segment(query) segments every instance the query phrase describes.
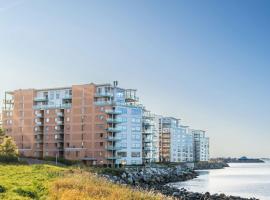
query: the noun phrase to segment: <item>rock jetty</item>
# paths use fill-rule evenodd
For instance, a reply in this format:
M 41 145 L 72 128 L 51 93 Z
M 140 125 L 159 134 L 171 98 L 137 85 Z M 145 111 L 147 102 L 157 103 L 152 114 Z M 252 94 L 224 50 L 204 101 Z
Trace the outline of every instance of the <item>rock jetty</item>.
M 187 190 L 183 188 L 179 189 L 174 187 L 169 186 L 167 183 L 184 181 L 192 179 L 197 177 L 198 175 L 196 172 L 188 168 L 181 166 L 174 166 L 172 167 L 146 167 L 136 168 L 138 167 L 130 168 L 126 168 L 119 173 L 115 174 L 101 174 L 100 176 L 105 178 L 110 181 L 117 184 L 128 185 L 140 189 L 149 190 L 169 196 L 179 200 L 255 200 L 255 198 L 250 199 L 232 196 L 227 196 L 223 194 L 211 194 L 207 192 L 205 194 L 187 191 Z

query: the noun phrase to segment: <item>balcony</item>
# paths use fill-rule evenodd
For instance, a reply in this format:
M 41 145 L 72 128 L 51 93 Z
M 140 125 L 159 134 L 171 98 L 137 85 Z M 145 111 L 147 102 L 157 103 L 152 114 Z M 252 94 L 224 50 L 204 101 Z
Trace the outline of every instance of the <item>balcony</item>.
M 116 141 L 120 141 L 121 139 L 114 137 L 109 136 L 104 139 L 107 141 L 113 142 Z
M 34 100 L 36 102 L 47 102 L 48 101 L 48 97 L 35 97 Z
M 43 126 L 43 123 L 39 121 L 40 122 L 35 122 L 35 125 L 38 126 Z
M 145 130 L 144 129 L 143 134 L 153 134 L 153 131 L 151 130 Z
M 121 157 L 117 156 L 110 156 L 112 157 L 107 157 L 107 160 L 114 160 L 121 159 Z
M 107 121 L 107 123 L 113 123 L 118 124 L 116 123 L 121 123 L 124 122 L 120 119 L 112 118 L 108 118 Z
M 121 132 L 122 130 L 118 128 L 114 128 L 111 127 L 107 128 L 107 131 L 110 132 Z
M 70 103 L 64 103 L 66 104 L 56 105 L 49 105 L 45 104 L 41 105 L 36 105 L 32 108 L 35 110 L 39 110 L 52 109 L 62 109 L 60 108 L 64 109 L 67 108 L 71 108 L 72 104 Z
M 146 151 L 152 151 L 152 147 L 144 147 L 143 150 Z
M 106 115 L 107 114 L 109 114 L 118 115 L 123 113 L 121 111 L 113 110 L 105 110 Z
M 35 138 L 35 143 L 40 144 L 44 143 L 43 142 L 43 138 Z
M 126 102 L 135 102 L 139 101 L 139 98 L 134 94 L 126 93 L 125 98 Z
M 106 92 L 102 93 L 97 93 L 96 92 L 95 97 L 99 98 L 102 97 L 113 97 L 114 96 L 113 93 L 109 92 Z
M 123 149 L 122 147 L 108 146 L 107 145 L 106 150 L 111 151 L 115 151 Z
M 144 137 L 143 142 L 147 143 L 151 143 L 152 142 L 152 138 L 145 138 Z
M 38 136 L 43 135 L 43 131 L 41 130 L 37 130 L 39 131 L 35 131 L 34 134 L 34 135 Z
M 41 113 L 37 113 L 36 116 L 38 118 L 44 118 L 43 114 Z
M 56 124 L 59 125 L 63 125 L 64 123 L 64 122 L 60 120 L 56 120 Z
M 101 106 L 112 105 L 113 101 L 96 101 L 95 104 L 97 106 Z
M 152 120 L 146 119 L 144 120 L 143 121 L 143 125 L 148 126 L 154 126 L 154 122 Z
M 72 99 L 72 95 L 67 95 L 62 98 L 64 100 L 71 100 Z
M 64 115 L 64 113 L 60 111 L 56 113 L 57 117 L 63 117 Z

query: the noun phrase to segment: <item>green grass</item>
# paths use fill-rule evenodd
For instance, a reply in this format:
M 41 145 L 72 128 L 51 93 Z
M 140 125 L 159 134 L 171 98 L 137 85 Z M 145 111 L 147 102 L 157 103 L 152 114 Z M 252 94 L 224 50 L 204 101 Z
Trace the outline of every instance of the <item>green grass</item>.
M 48 165 L 26 165 L 4 164 L 0 164 L 0 199 L 7 200 L 86 200 L 159 200 L 168 199 L 170 198 L 155 193 L 135 190 L 127 186 L 116 185 L 96 176 L 95 173 L 102 173 L 117 174 L 121 172 L 117 169 L 87 168 L 80 169 L 76 168 L 59 167 Z
M 21 200 L 38 199 L 43 200 L 41 199 L 46 199 L 48 195 L 48 191 L 49 183 L 60 176 L 62 176 L 67 169 L 54 166 L 46 165 L 31 165 L 33 166 L 25 165 L 20 165 L 0 164 L 0 199 L 11 200 Z

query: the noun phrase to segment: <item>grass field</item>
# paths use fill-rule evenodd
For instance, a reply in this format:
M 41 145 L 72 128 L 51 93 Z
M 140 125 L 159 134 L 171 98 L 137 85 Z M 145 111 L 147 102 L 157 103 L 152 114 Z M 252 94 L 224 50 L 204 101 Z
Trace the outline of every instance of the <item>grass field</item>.
M 32 199 L 43 200 L 114 200 L 160 200 L 164 199 L 164 196 L 143 191 L 132 190 L 131 188 L 110 183 L 103 179 L 97 177 L 93 174 L 84 170 L 46 165 L 12 165 L 0 164 L 0 199 L 9 200 L 28 200 Z

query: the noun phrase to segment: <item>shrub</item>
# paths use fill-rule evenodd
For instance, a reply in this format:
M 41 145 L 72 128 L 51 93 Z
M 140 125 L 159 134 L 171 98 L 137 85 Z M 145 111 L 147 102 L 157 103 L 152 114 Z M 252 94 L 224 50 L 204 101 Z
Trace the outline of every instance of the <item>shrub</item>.
M 2 193 L 6 192 L 6 188 L 4 186 L 0 185 L 0 193 Z
M 1 155 L 0 153 L 0 164 L 1 162 L 4 163 L 18 163 L 19 161 L 17 156 L 9 155 Z
M 35 199 L 37 198 L 37 194 L 34 190 L 33 192 L 30 188 L 18 188 L 13 191 L 15 192 L 21 196 L 26 197 L 33 198 L 31 199 Z

